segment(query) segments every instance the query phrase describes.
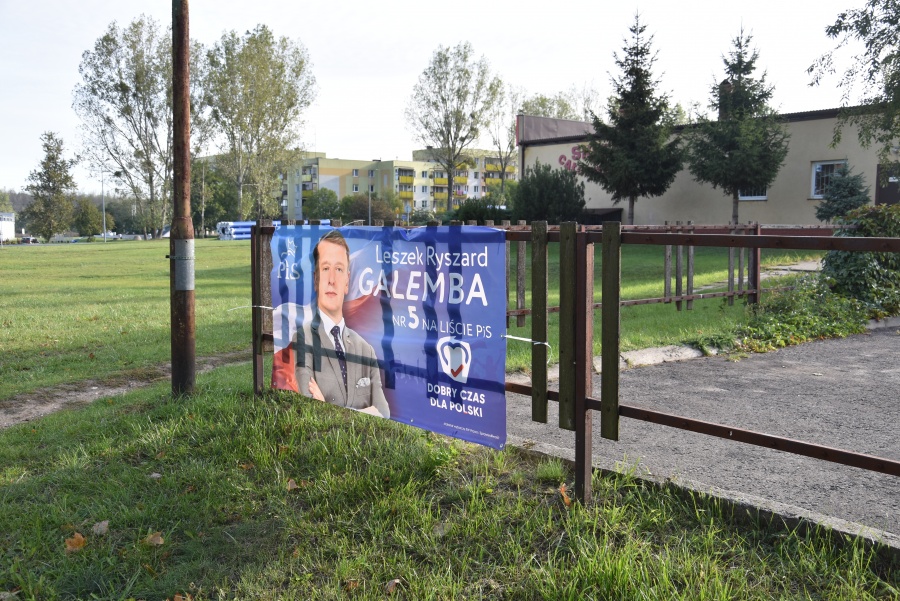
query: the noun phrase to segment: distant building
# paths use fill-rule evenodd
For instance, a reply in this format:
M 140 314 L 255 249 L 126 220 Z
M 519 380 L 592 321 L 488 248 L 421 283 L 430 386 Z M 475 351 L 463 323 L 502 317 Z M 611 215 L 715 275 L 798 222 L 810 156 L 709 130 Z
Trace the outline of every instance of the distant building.
M 4 212 L 0 214 L 0 241 L 7 242 L 15 241 L 15 213 L 10 213 Z
M 772 224 L 820 224 L 814 213 L 834 169 L 847 162 L 856 173 L 862 173 L 873 194 L 872 201 L 877 204 L 896 204 L 900 196 L 896 179 L 885 186 L 880 185 L 881 166 L 878 161 L 876 148 L 863 148 L 858 141 L 856 128 L 846 128 L 839 144 L 832 148 L 833 131 L 838 119 L 838 108 L 781 115 L 791 136 L 788 155 L 773 184 L 767 189 L 742 191 L 740 220 Z M 731 199 L 710 185 L 697 182 L 685 166 L 664 195 L 653 198 L 639 198 L 635 205 L 635 224 L 662 224 L 666 221 L 693 221 L 698 224 L 727 224 L 731 217 Z M 591 123 L 518 115 L 517 140 L 519 148 L 519 162 L 523 170 L 539 161 L 554 168 L 576 170 L 588 132 L 592 131 Z M 614 204 L 610 195 L 597 184 L 585 180 L 587 223 L 600 223 L 606 220 L 622 221 L 627 202 Z
M 302 200 L 321 188 L 333 190 L 339 199 L 349 195 L 371 193 L 380 197 L 388 190 L 393 190 L 410 211 L 442 212 L 446 209 L 448 196 L 452 193 L 454 206 L 468 198 L 483 198 L 494 181 L 499 183 L 499 169 L 495 152 L 475 150 L 468 152 L 470 164 L 448 175 L 440 165 L 430 160 L 430 150 L 413 151 L 413 160 L 359 160 L 328 158 L 321 152 L 303 159 L 283 176 L 282 218 L 289 220 L 302 219 Z M 509 179 L 516 178 L 515 166 L 507 169 Z

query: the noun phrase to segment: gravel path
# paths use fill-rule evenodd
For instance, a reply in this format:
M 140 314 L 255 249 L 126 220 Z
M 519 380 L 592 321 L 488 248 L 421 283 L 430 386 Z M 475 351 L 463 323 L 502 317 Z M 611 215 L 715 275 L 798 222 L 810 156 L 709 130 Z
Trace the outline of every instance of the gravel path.
M 839 340 L 820 341 L 731 361 L 726 357 L 709 357 L 624 370 L 620 383 L 620 402 L 728 425 L 883 457 L 900 461 L 900 330 L 893 326 Z M 900 478 L 624 418 L 620 421 L 620 441 L 612 442 L 599 438 L 599 415 L 594 415 L 594 466 L 612 469 L 623 462 L 657 478 L 666 478 L 781 513 L 809 518 L 857 533 L 868 528 L 883 531 L 892 545 L 900 544 Z M 534 445 L 538 450 L 571 458 L 575 433 L 558 429 L 556 404 L 551 402 L 550 424 L 537 424 L 530 421 L 530 398 L 508 394 L 508 427 L 510 444 Z M 599 398 L 600 376 L 594 378 L 594 396 Z

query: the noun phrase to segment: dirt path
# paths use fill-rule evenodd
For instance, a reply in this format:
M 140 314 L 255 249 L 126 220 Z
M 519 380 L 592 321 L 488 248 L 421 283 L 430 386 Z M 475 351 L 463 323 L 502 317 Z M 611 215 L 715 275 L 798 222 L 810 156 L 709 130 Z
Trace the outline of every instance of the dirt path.
M 87 404 L 99 398 L 115 396 L 167 379 L 171 378 L 171 365 L 167 364 L 154 369 L 145 371 L 139 379 L 126 380 L 109 378 L 104 381 L 86 380 L 75 382 L 16 396 L 0 401 L 0 429 L 32 420 L 65 408 L 70 408 Z M 221 366 L 251 361 L 250 351 L 240 351 L 212 357 L 202 357 L 197 360 L 197 373 L 206 372 Z
M 818 341 L 763 354 L 753 354 L 737 360 L 722 355 L 624 370 L 620 383 L 621 403 L 896 460 L 900 460 L 900 362 L 900 329 L 896 325 L 841 339 Z M 900 478 L 630 419 L 621 419 L 619 442 L 600 439 L 599 417 L 594 418 L 593 465 L 612 470 L 623 463 L 652 478 L 667 480 L 782 514 L 803 517 L 855 533 L 870 529 L 890 534 L 891 544 L 900 547 Z M 531 422 L 530 398 L 508 394 L 507 417 L 510 444 L 531 446 L 542 452 L 573 459 L 574 433 L 559 429 L 555 403 L 551 403 L 548 425 Z M 599 396 L 600 380 L 594 377 L 595 396 Z

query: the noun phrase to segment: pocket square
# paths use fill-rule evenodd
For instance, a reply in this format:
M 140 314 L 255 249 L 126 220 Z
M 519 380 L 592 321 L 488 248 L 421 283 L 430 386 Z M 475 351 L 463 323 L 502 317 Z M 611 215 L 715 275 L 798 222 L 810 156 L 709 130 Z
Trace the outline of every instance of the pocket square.
M 367 377 L 363 377 L 358 380 L 356 384 L 356 388 L 367 387 L 371 385 L 371 380 Z

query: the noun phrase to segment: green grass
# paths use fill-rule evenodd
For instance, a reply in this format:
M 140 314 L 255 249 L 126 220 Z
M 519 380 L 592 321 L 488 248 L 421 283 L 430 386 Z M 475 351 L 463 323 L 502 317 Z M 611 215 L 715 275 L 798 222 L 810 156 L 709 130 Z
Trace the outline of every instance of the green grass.
M 89 377 L 99 379 L 140 374 L 167 361 L 171 358 L 168 241 L 150 241 L 4 247 L 0 252 L 0 398 Z M 250 309 L 230 310 L 236 307 L 250 305 L 250 261 L 249 242 L 221 242 L 217 240 L 196 240 L 196 340 L 198 356 L 214 355 L 250 347 Z
M 0 258 L 0 399 L 86 378 L 105 380 L 146 377 L 152 370 L 170 360 L 168 241 L 149 241 L 2 247 Z M 250 266 L 249 241 L 196 240 L 196 340 L 198 357 L 250 350 Z M 625 307 L 622 311 L 622 351 L 679 343 L 703 337 L 726 336 L 747 319 L 743 303 L 727 306 L 720 300 L 695 301 L 693 311 L 676 311 L 673 304 Z M 623 300 L 662 296 L 663 255 L 660 247 L 626 246 L 623 250 Z M 695 254 L 695 287 L 726 280 L 726 250 L 698 248 Z M 530 344 L 509 340 L 507 369 L 530 370 Z M 558 244 L 550 245 L 550 292 L 547 306 L 558 306 Z M 558 361 L 558 313 L 550 316 L 552 359 Z M 509 335 L 531 338 L 530 317 L 521 329 L 512 318 Z M 595 313 L 594 352 L 600 354 L 600 312 Z M 600 301 L 601 266 L 598 247 L 595 274 L 596 299 Z M 781 253 L 773 262 L 789 262 L 805 255 Z M 511 260 L 515 263 L 516 247 L 514 243 Z M 529 290 L 525 306 L 531 304 Z
M 558 488 L 573 479 L 565 464 L 512 449 L 495 451 L 289 395 L 253 399 L 248 366 L 233 366 L 199 376 L 196 396 L 172 401 L 166 383 L 0 431 L 0 594 L 15 593 L 14 599 L 165 599 L 189 593 L 195 599 L 418 599 L 900 599 L 898 567 L 880 563 L 858 542 L 837 545 L 825 531 L 806 533 L 771 524 L 737 521 L 724 504 L 624 475 L 594 476 L 594 504 L 567 506 Z M 87 539 L 83 549 L 66 553 L 66 541 L 79 533 Z M 108 520 L 108 533 L 93 534 L 93 526 Z M 394 595 L 385 594 L 385 585 L 399 578 Z M 159 532 L 163 544 L 149 544 L 148 536 Z

